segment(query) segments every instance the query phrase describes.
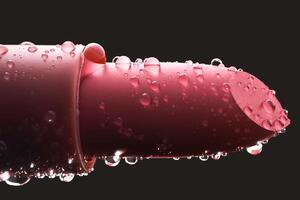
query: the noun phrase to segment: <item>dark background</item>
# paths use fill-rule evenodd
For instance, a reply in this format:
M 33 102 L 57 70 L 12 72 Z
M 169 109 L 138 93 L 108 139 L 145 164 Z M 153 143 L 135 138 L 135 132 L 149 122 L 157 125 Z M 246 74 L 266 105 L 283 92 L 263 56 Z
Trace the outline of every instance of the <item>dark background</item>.
M 56 44 L 68 40 L 78 43 L 86 44 L 96 42 L 104 46 L 109 60 L 118 55 L 126 55 L 133 59 L 154 56 L 163 61 L 184 61 L 190 59 L 196 62 L 209 63 L 212 58 L 221 58 L 226 65 L 234 65 L 254 74 L 277 92 L 277 96 L 284 107 L 288 109 L 292 124 L 287 128 L 287 133 L 270 141 L 264 148 L 262 154 L 253 158 L 245 152 L 235 153 L 218 161 L 202 162 L 198 159 L 174 161 L 170 160 L 151 160 L 141 161 L 134 166 L 129 166 L 124 163 L 115 168 L 109 168 L 99 161 L 94 172 L 87 177 L 77 177 L 70 183 L 63 183 L 56 179 L 33 180 L 23 187 L 10 187 L 3 183 L 0 184 L 0 198 L 20 199 L 35 198 L 44 199 L 65 198 L 76 199 L 83 198 L 110 199 L 119 198 L 142 199 L 146 198 L 157 199 L 223 198 L 238 199 L 270 198 L 299 199 L 299 142 L 299 101 L 298 97 L 299 87 L 299 33 L 298 29 L 300 16 L 296 5 L 275 3 L 268 3 L 251 4 L 240 1 L 240 3 L 200 3 L 165 1 L 160 3 L 143 1 L 111 3 L 100 1 L 96 4 L 87 1 L 69 2 L 40 1 L 36 3 L 22 2 L 14 2 L 8 5 L 7 1 L 0 4 L 0 44 L 17 44 L 23 41 L 31 41 L 37 44 Z

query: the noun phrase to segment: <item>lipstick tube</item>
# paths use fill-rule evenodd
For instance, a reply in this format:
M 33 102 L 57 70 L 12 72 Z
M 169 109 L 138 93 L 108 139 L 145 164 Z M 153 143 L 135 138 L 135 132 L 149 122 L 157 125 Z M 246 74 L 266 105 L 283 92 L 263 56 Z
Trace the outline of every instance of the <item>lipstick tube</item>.
M 92 171 L 97 158 L 103 159 L 108 166 L 116 166 L 123 157 L 130 164 L 134 164 L 137 160 L 147 158 L 165 158 L 198 157 L 202 160 L 209 158 L 217 159 L 229 153 L 247 148 L 249 153 L 256 155 L 260 152 L 263 143 L 282 132 L 290 123 L 286 111 L 281 106 L 274 93 L 261 81 L 252 75 L 232 67 L 225 67 L 220 59 L 214 59 L 211 64 L 194 63 L 190 61 L 182 62 L 161 62 L 153 57 L 131 61 L 127 56 L 116 56 L 112 62 L 106 62 L 106 53 L 100 45 L 93 43 L 86 46 L 74 44 L 68 41 L 60 45 L 35 45 L 29 42 L 25 42 L 19 45 L 0 45 L 0 171 L 0 179 L 12 185 L 22 185 L 33 177 L 42 178 L 46 176 L 53 178 L 58 175 L 63 181 L 69 182 L 75 174 L 84 175 Z

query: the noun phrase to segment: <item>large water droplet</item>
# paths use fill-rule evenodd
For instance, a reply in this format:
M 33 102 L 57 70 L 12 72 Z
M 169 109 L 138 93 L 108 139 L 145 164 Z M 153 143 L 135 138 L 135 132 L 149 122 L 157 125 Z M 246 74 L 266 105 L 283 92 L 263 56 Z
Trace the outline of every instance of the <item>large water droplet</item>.
M 30 45 L 27 50 L 29 51 L 27 52 L 33 53 L 37 51 L 39 49 L 34 45 Z
M 87 45 L 84 50 L 84 57 L 90 61 L 94 63 L 101 64 L 105 64 L 106 60 L 106 56 L 104 48 L 100 45 L 96 43 L 91 43 Z
M 160 72 L 160 63 L 158 59 L 154 57 L 149 57 L 144 60 L 144 70 L 149 73 L 153 75 L 158 75 Z
M 274 101 L 269 100 L 265 100 L 267 101 L 263 102 L 262 107 L 263 105 L 263 109 L 266 110 L 264 111 L 271 114 L 275 111 L 276 107 L 274 103 L 272 102 Z
M 71 173 L 67 173 L 65 174 L 61 174 L 59 177 L 59 179 L 63 182 L 70 182 L 74 179 L 75 175 L 76 174 Z
M 126 157 L 125 160 L 126 163 L 130 165 L 133 165 L 137 163 L 138 162 L 138 158 L 136 157 Z
M 184 73 L 180 73 L 178 79 L 178 81 L 182 87 L 188 87 L 189 85 L 189 77 Z
M 50 124 L 54 123 L 56 119 L 56 115 L 54 111 L 50 110 L 45 114 L 44 120 L 45 119 L 46 122 Z
M 127 71 L 130 69 L 131 65 L 131 60 L 126 56 L 118 56 L 114 58 L 113 61 L 115 61 L 115 64 L 117 68 L 122 70 Z
M 71 52 L 75 50 L 76 47 L 73 42 L 69 41 L 64 42 L 61 46 L 61 50 L 66 53 L 70 54 Z
M 262 151 L 262 145 L 263 144 L 259 143 L 258 144 L 247 148 L 247 152 L 252 155 L 257 155 L 261 153 Z
M 143 93 L 140 98 L 139 101 L 141 104 L 142 105 L 145 107 L 149 106 L 151 102 L 151 98 L 149 94 L 147 93 Z
M 0 45 L 0 59 L 1 57 L 1 56 L 5 55 L 8 51 L 8 48 L 6 46 Z
M 22 186 L 29 182 L 30 180 L 30 178 L 26 176 L 10 176 L 10 178 L 5 181 L 8 185 L 13 186 Z
M 0 172 L 0 182 L 8 180 L 10 177 L 10 173 L 7 171 L 3 171 L 5 172 Z

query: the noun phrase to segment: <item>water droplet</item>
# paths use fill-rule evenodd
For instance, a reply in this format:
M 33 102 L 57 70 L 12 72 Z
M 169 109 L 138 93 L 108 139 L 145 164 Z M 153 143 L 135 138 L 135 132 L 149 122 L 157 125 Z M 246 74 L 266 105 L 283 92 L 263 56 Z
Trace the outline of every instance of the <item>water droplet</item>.
M 198 66 L 194 66 L 193 68 L 193 72 L 194 72 L 196 76 L 203 75 L 203 71 L 202 67 Z
M 56 177 L 56 174 L 53 169 L 49 169 L 47 173 L 48 178 L 52 179 Z
M 205 82 L 204 81 L 204 79 L 203 75 L 199 75 L 195 78 L 201 83 Z
M 173 157 L 173 160 L 177 160 L 176 161 L 181 159 L 179 158 L 181 157 Z
M 257 155 L 261 153 L 262 151 L 262 145 L 263 144 L 259 143 L 258 144 L 247 148 L 247 152 L 252 155 Z
M 8 180 L 10 177 L 10 173 L 7 171 L 3 172 L 0 172 L 0 182 Z
M 117 68 L 125 71 L 129 70 L 131 65 L 131 60 L 126 56 L 118 56 L 114 58 L 113 61 L 114 61 Z
M 275 120 L 273 124 L 273 125 L 275 129 L 275 130 L 279 131 L 283 129 L 284 127 L 284 123 L 279 120 Z
M 216 58 L 214 58 L 213 60 L 212 58 L 211 65 L 215 66 L 219 66 L 219 65 L 223 64 L 221 60 L 222 59 Z
M 137 58 L 135 61 L 135 65 L 136 63 L 139 67 L 143 62 L 144 61 L 140 58 Z
M 61 56 L 57 56 L 57 61 L 60 61 L 58 62 L 62 61 L 63 57 Z
M 68 41 L 64 42 L 61 46 L 61 50 L 64 52 L 69 54 L 70 53 L 75 50 L 76 46 L 71 41 Z
M 160 84 L 156 81 L 152 81 L 150 85 L 150 89 L 154 92 L 159 93 L 160 89 Z
M 139 87 L 140 82 L 139 84 L 139 78 L 136 76 L 134 76 L 130 78 L 130 84 L 135 88 Z
M 230 85 L 227 83 L 223 83 L 223 87 L 222 88 L 225 93 L 228 93 L 230 90 Z
M 0 45 L 0 57 L 4 55 L 8 52 L 8 48 L 6 46 Z
M 247 116 L 251 116 L 251 115 L 253 111 L 253 109 L 249 106 L 245 106 L 243 110 L 244 110 L 244 112 Z
M 232 66 L 228 68 L 228 71 L 233 72 L 237 72 L 237 71 L 236 67 Z
M 44 118 L 46 122 L 50 124 L 54 123 L 56 119 L 56 115 L 54 111 L 50 110 L 45 114 L 45 118 Z
M 68 164 L 72 164 L 74 160 L 74 158 L 68 158 Z
M 219 160 L 221 156 L 221 153 L 219 152 L 215 154 L 210 155 L 212 156 L 210 157 L 214 160 Z
M 9 72 L 5 72 L 3 76 L 3 78 L 5 81 L 9 81 L 10 79 L 10 73 Z
M 144 70 L 149 73 L 153 75 L 158 75 L 160 72 L 160 63 L 158 59 L 154 57 L 149 57 L 144 60 Z
M 37 51 L 39 49 L 34 45 L 30 45 L 27 50 L 29 51 L 27 52 L 33 53 Z
M 264 111 L 271 114 L 275 111 L 276 107 L 274 103 L 272 102 L 274 101 L 269 100 L 265 100 L 267 101 L 263 102 L 262 107 L 263 105 L 263 109 L 266 110 Z
M 70 173 L 64 173 L 66 174 L 61 174 L 59 177 L 59 179 L 63 182 L 70 182 L 74 179 L 75 175 L 76 174 Z
M 106 156 L 105 159 L 105 163 L 107 166 L 114 167 L 118 165 L 120 163 L 121 159 L 120 157 L 116 156 Z
M 105 103 L 103 101 L 99 103 L 98 107 L 99 109 L 104 111 L 105 109 Z
M 74 51 L 72 51 L 71 53 L 70 51 L 70 56 L 72 57 L 76 57 L 74 56 L 76 55 Z
M 48 58 L 48 55 L 46 54 L 42 54 L 41 57 L 44 62 L 46 62 Z
M 133 165 L 137 163 L 138 162 L 138 158 L 136 157 L 126 157 L 125 160 L 126 163 L 130 165 Z
M 118 117 L 114 120 L 114 124 L 118 127 L 122 127 L 123 125 L 123 119 L 120 117 Z
M 22 186 L 29 182 L 30 180 L 30 178 L 25 176 L 10 176 L 9 179 L 8 179 L 4 182 L 7 182 L 5 183 L 11 186 Z
M 86 59 L 94 63 L 101 64 L 105 64 L 106 62 L 106 56 L 104 48 L 100 45 L 96 43 L 91 43 L 87 45 L 84 50 L 84 55 L 85 59 Z
M 210 158 L 209 157 L 208 155 L 203 155 L 199 156 L 199 159 L 202 161 L 206 161 Z
M 12 60 L 8 60 L 7 63 L 7 67 L 10 69 L 14 69 L 15 65 L 15 64 Z
M 169 101 L 169 97 L 166 95 L 163 97 L 163 101 L 167 103 Z
M 201 123 L 203 127 L 208 127 L 208 121 L 207 120 L 203 120 L 202 123 Z
M 20 44 L 21 45 L 29 45 L 34 46 L 35 44 L 29 41 L 25 41 Z
M 271 129 L 272 125 L 271 121 L 269 120 L 264 120 L 262 123 L 263 128 L 268 129 L 268 130 Z
M 145 107 L 149 106 L 151 102 L 151 98 L 149 94 L 147 93 L 143 93 L 140 98 L 139 100 L 142 106 L 143 105 Z
M 32 161 L 32 163 L 30 163 L 30 167 L 31 169 L 35 167 L 35 165 Z
M 186 74 L 182 73 L 180 73 L 178 79 L 178 81 L 182 87 L 186 87 L 185 88 L 189 86 L 189 78 Z
M 191 60 L 187 60 L 186 62 L 185 60 L 185 64 L 189 65 L 187 66 L 192 66 L 193 65 L 193 61 Z

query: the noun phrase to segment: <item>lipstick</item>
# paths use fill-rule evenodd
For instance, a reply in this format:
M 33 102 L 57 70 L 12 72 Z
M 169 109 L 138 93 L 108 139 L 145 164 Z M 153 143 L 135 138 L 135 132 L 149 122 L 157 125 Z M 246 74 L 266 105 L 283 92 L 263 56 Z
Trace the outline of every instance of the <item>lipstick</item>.
M 196 63 L 189 60 L 185 62 L 162 62 L 154 57 L 132 60 L 125 56 L 116 56 L 112 62 L 107 62 L 104 48 L 100 44 L 76 45 L 69 41 L 59 45 L 36 45 L 30 42 L 24 42 L 19 45 L 0 45 L 0 121 L 0 180 L 12 185 L 23 185 L 32 178 L 59 177 L 62 181 L 69 182 L 77 175 L 83 176 L 93 171 L 96 159 L 101 159 L 109 166 L 115 166 L 123 159 L 129 164 L 135 164 L 139 159 L 170 158 L 176 159 L 198 157 L 204 161 L 210 158 L 216 160 L 232 152 L 246 150 L 253 155 L 260 154 L 263 145 L 271 138 L 283 133 L 290 122 L 286 112 L 276 97 L 275 92 L 254 76 L 232 66 L 225 66 L 220 59 L 213 59 L 210 64 Z

